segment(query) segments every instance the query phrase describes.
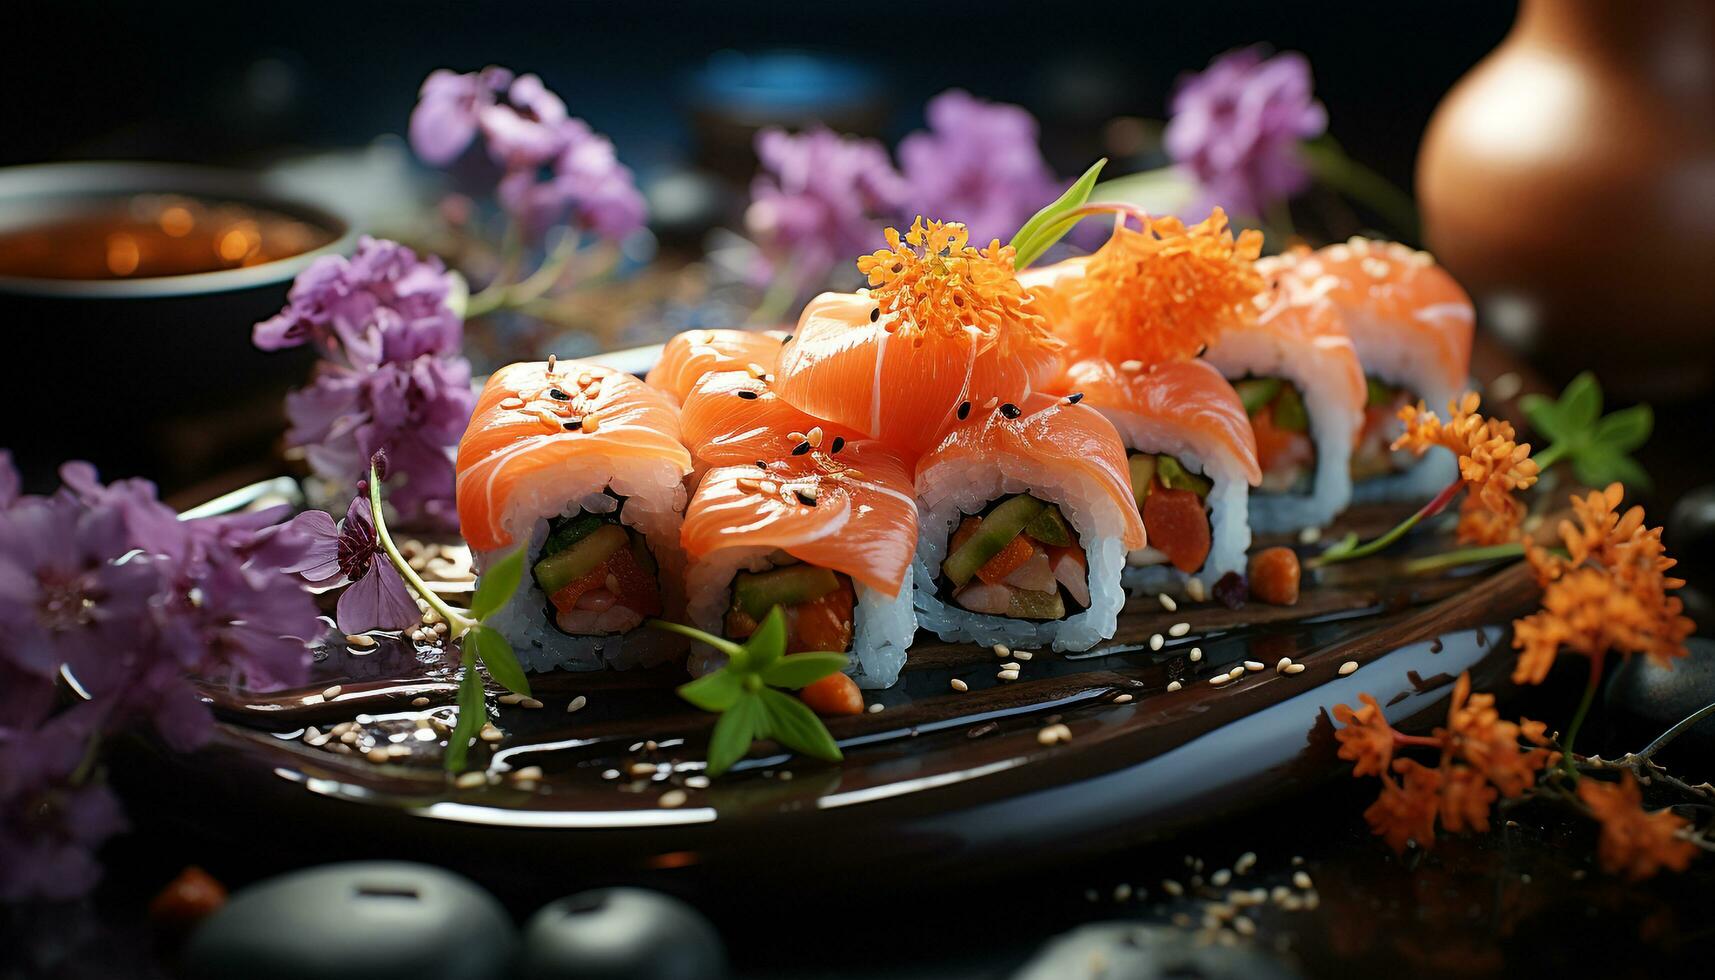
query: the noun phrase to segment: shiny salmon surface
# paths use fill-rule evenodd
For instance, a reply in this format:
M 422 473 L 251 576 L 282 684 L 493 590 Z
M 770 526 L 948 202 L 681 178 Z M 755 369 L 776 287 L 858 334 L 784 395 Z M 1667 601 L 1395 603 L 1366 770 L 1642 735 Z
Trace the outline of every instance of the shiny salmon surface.
M 1238 460 L 1249 483 L 1255 486 L 1261 479 L 1255 436 L 1244 406 L 1230 382 L 1212 366 L 1200 360 L 1169 362 L 1138 371 L 1125 371 L 1102 359 L 1092 358 L 1070 365 L 1058 385 L 1067 392 L 1081 392 L 1084 402 L 1106 413 L 1129 414 L 1191 436 L 1194 442 L 1213 443 Z
M 821 446 L 814 447 L 827 452 L 837 440 L 848 444 L 864 437 L 857 430 L 818 420 L 781 399 L 770 382 L 745 371 L 727 371 L 703 375 L 685 398 L 680 420 L 684 441 L 700 466 L 720 466 L 786 457 L 805 442 L 806 435 L 819 426 L 822 430 Z
M 727 371 L 751 371 L 753 365 L 763 373 L 772 374 L 775 370 L 782 345 L 787 335 L 781 331 L 756 332 L 737 329 L 695 329 L 678 333 L 664 344 L 661 357 L 646 376 L 647 383 L 671 394 L 675 401 L 682 402 L 700 379 L 709 373 Z

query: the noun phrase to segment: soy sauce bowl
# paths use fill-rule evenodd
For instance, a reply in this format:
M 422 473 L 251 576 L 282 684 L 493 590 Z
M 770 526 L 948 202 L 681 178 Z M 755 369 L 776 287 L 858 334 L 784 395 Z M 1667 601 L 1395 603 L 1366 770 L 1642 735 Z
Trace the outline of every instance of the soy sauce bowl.
M 313 360 L 306 350 L 267 354 L 251 345 L 251 326 L 281 309 L 293 278 L 320 257 L 351 252 L 357 236 L 349 220 L 323 205 L 280 192 L 262 175 L 186 165 L 124 162 L 88 162 L 0 168 L 0 236 L 116 212 L 131 202 L 163 196 L 213 208 L 275 216 L 312 230 L 313 247 L 242 267 L 209 269 L 178 274 L 69 278 L 61 275 L 0 274 L 0 316 L 16 367 L 0 406 L 17 424 L 5 440 L 32 487 L 49 483 L 59 460 L 92 459 L 110 476 L 147 474 L 173 489 L 267 452 L 280 430 L 282 395 L 306 376 Z M 32 390 L 32 378 L 46 382 L 41 391 Z

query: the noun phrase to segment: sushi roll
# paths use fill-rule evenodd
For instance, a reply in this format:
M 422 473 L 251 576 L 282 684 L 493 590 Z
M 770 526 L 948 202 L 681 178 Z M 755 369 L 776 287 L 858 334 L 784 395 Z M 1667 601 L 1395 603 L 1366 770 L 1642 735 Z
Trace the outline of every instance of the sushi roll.
M 1351 461 L 1355 500 L 1419 499 L 1430 496 L 1457 477 L 1457 457 L 1440 446 L 1420 457 L 1390 447 L 1403 430 L 1398 411 L 1421 401 L 1436 407 L 1453 402 L 1468 386 L 1474 326 L 1474 307 L 1464 289 L 1427 254 L 1400 244 L 1353 238 L 1349 242 L 1282 256 L 1280 271 L 1322 290 L 1340 312 L 1366 376 L 1367 394 L 1364 424 Z
M 1123 210 L 1110 239 L 1092 253 L 1021 275 L 1073 359 L 1055 389 L 1071 393 L 1111 421 L 1127 448 L 1130 485 L 1147 534 L 1148 545 L 1128 552 L 1122 583 L 1135 594 L 1178 586 L 1193 576 L 1210 586 L 1228 572 L 1243 572 L 1249 542 L 1248 493 L 1261 478 L 1251 424 L 1231 383 L 1197 355 L 1224 331 L 1253 317 L 1252 298 L 1264 283 L 1254 264 L 1262 243 L 1255 231 L 1233 236 L 1219 208 L 1207 220 L 1189 227 L 1174 217 L 1152 219 Z
M 664 344 L 660 358 L 646 376 L 647 383 L 671 395 L 675 403 L 682 403 L 698 380 L 709 373 L 727 371 L 749 372 L 759 376 L 774 373 L 782 346 L 788 335 L 781 331 L 756 332 L 736 329 L 694 329 L 679 333 Z
M 913 458 L 934 447 L 943 429 L 953 422 L 956 408 L 974 392 L 1018 402 L 1050 381 L 1061 370 L 1060 343 L 1049 331 L 1014 272 L 1012 248 L 994 242 L 982 250 L 969 246 L 964 226 L 918 219 L 905 237 L 888 228 L 888 247 L 858 261 L 871 286 L 853 294 L 824 293 L 807 305 L 791 340 L 781 353 L 775 389 L 781 399 L 808 414 L 882 442 Z
M 1288 532 L 1308 527 L 1324 527 L 1349 505 L 1352 495 L 1351 458 L 1364 421 L 1367 390 L 1363 371 L 1337 306 L 1318 290 L 1286 276 L 1273 288 L 1257 294 L 1255 318 L 1224 330 L 1208 347 L 1204 357 L 1232 381 L 1252 424 L 1261 472 L 1261 484 L 1250 496 L 1249 516 L 1253 531 Z M 1270 259 L 1258 263 L 1267 277 Z
M 783 401 L 774 390 L 773 381 L 745 370 L 707 373 L 696 382 L 685 399 L 681 417 L 681 427 L 686 447 L 691 450 L 699 471 L 712 466 L 730 465 L 789 456 L 795 449 L 805 453 L 806 435 L 815 428 L 825 437 L 821 448 L 833 451 L 864 438 L 856 431 L 811 417 Z
M 1125 451 L 1114 428 L 1099 412 L 1075 399 L 1036 394 L 1017 402 L 963 403 L 938 445 L 918 462 L 915 485 L 921 533 L 914 568 L 918 622 L 946 640 L 1082 651 L 1113 635 L 1124 596 L 1119 581 L 1127 552 L 1144 547 L 1145 533 L 1131 489 Z
M 1247 511 L 1249 488 L 1262 478 L 1251 424 L 1234 389 L 1216 369 L 1202 360 L 1173 361 L 1128 372 L 1103 359 L 1090 359 L 1071 364 L 1062 383 L 1111 422 L 1127 448 L 1130 486 L 1147 534 L 1148 545 L 1128 552 L 1122 582 L 1134 595 L 1180 585 L 1193 576 L 1209 587 L 1229 572 L 1244 573 L 1251 536 Z
M 684 483 L 693 463 L 680 438 L 677 410 L 666 395 L 631 376 L 597 364 L 553 360 L 515 364 L 495 372 L 484 388 L 457 452 L 457 501 L 461 530 L 480 566 L 520 545 L 527 549 L 525 584 L 489 623 L 508 637 L 526 668 L 583 670 L 657 664 L 683 651 L 684 644 L 669 633 L 642 627 L 651 616 L 679 617 L 683 610 L 680 528 L 687 495 Z
M 908 574 L 918 532 L 908 467 L 893 451 L 874 443 L 833 444 L 820 440 L 808 452 L 755 463 L 717 467 L 705 473 L 690 504 L 682 530 L 683 545 L 691 560 L 687 581 L 690 621 L 700 629 L 736 640 L 747 638 L 775 605 L 782 606 L 787 626 L 787 652 L 826 650 L 851 653 L 849 672 L 862 688 L 885 688 L 896 681 L 917 628 Z M 693 654 L 693 671 L 707 670 L 719 657 L 710 650 Z

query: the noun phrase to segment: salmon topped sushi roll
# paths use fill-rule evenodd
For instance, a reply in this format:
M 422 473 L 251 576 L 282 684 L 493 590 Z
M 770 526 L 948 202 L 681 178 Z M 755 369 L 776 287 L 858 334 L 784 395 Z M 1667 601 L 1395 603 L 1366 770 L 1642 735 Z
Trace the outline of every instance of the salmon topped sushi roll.
M 968 245 L 964 226 L 918 219 L 906 236 L 888 228 L 888 247 L 860 259 L 857 267 L 868 277 L 869 288 L 854 294 L 823 293 L 806 306 L 792 339 L 781 352 L 775 389 L 782 399 L 812 416 L 832 422 L 894 447 L 912 459 L 934 446 L 961 402 L 995 397 L 1016 403 L 1041 388 L 1061 369 L 1060 343 L 1049 331 L 1013 269 L 1013 250 L 996 242 L 981 250 Z
M 1367 389 L 1362 368 L 1337 306 L 1322 293 L 1289 277 L 1278 277 L 1278 283 L 1255 297 L 1256 317 L 1224 332 L 1208 348 L 1205 358 L 1233 382 L 1252 424 L 1262 476 L 1259 490 L 1250 495 L 1250 520 L 1253 531 L 1284 532 L 1324 526 L 1347 507 L 1352 497 L 1351 457 L 1364 421 Z M 1257 263 L 1265 277 L 1271 276 L 1271 259 Z
M 724 328 L 688 330 L 675 335 L 664 344 L 660 358 L 646 376 L 647 383 L 670 394 L 675 402 L 682 403 L 699 379 L 710 373 L 730 371 L 747 372 L 755 376 L 771 375 L 775 371 L 782 345 L 789 335 L 777 330 L 759 332 Z
M 1148 546 L 1128 552 L 1122 583 L 1135 592 L 1157 592 L 1196 577 L 1207 587 L 1229 572 L 1242 572 L 1249 543 L 1248 492 L 1261 478 L 1252 426 L 1233 387 L 1219 371 L 1197 357 L 1220 333 L 1255 316 L 1250 300 L 1264 283 L 1254 264 L 1262 242 L 1254 231 L 1232 236 L 1219 208 L 1206 221 L 1188 227 L 1177 219 L 1123 215 L 1111 238 L 1093 254 L 1024 273 L 1022 279 L 1035 291 L 1053 330 L 1067 342 L 1070 364 L 1055 390 L 1073 393 L 1112 422 L 1127 449 L 1131 489 L 1147 533 Z M 1140 217 L 1141 229 L 1133 230 L 1124 218 Z
M 1454 454 L 1438 447 L 1421 458 L 1390 447 L 1403 430 L 1398 411 L 1408 404 L 1446 405 L 1468 387 L 1474 328 L 1474 309 L 1464 289 L 1426 253 L 1395 243 L 1355 238 L 1313 251 L 1303 250 L 1280 257 L 1278 271 L 1319 289 L 1338 308 L 1367 378 L 1367 400 L 1364 426 L 1351 463 L 1356 499 L 1409 499 L 1434 493 L 1458 474 Z
M 699 469 L 779 458 L 819 450 L 836 453 L 845 445 L 864 438 L 854 430 L 815 418 L 780 399 L 770 379 L 747 371 L 728 371 L 707 374 L 697 381 L 685 399 L 680 421 L 685 443 L 691 451 Z
M 1147 538 L 1131 489 L 1125 449 L 1113 427 L 1099 412 L 1075 399 L 1036 393 L 1018 402 L 962 403 L 939 443 L 918 462 L 915 485 L 921 529 L 915 568 L 919 622 L 946 640 L 1082 651 L 1113 635 L 1124 598 L 1119 581 L 1127 552 L 1144 547 Z
M 679 533 L 692 459 L 680 440 L 677 410 L 667 396 L 629 375 L 596 364 L 552 360 L 509 365 L 494 374 L 484 388 L 457 454 L 457 504 L 462 532 L 481 565 L 518 546 L 527 548 L 525 585 L 490 622 L 510 639 L 525 665 L 534 669 L 645 665 L 665 660 L 684 647 L 665 632 L 640 628 L 648 616 L 677 616 L 683 607 Z
M 853 655 L 849 671 L 863 688 L 887 687 L 896 680 L 916 629 L 908 573 L 918 533 L 909 469 L 896 452 L 873 442 L 824 443 L 804 453 L 708 470 L 692 498 L 682 530 L 682 543 L 691 560 L 687 584 L 690 620 L 703 630 L 737 640 L 748 637 L 775 605 L 782 607 L 787 625 L 787 652 L 836 651 Z

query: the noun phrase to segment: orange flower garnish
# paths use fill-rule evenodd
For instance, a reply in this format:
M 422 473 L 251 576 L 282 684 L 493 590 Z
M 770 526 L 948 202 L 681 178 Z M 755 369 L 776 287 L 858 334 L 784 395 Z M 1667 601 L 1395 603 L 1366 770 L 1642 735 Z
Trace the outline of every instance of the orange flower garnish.
M 1481 401 L 1476 393 L 1466 393 L 1460 401 L 1449 403 L 1449 419 L 1445 424 L 1421 402 L 1403 407 L 1399 413 L 1406 430 L 1392 445 L 1393 450 L 1408 449 L 1420 455 L 1435 446 L 1443 446 L 1458 455 L 1461 476 L 1468 494 L 1467 504 L 1462 507 L 1457 538 L 1463 543 L 1493 544 L 1513 540 L 1524 517 L 1526 508 L 1511 495 L 1536 483 L 1539 467 L 1530 457 L 1530 445 L 1517 443 L 1513 426 L 1505 421 L 1476 414 Z
M 1526 555 L 1544 588 L 1541 611 L 1515 621 L 1513 646 L 1521 652 L 1512 678 L 1519 683 L 1542 683 L 1560 650 L 1570 650 L 1598 661 L 1612 649 L 1627 655 L 1640 652 L 1663 664 L 1687 654 L 1685 640 L 1696 630 L 1693 622 L 1683 615 L 1683 601 L 1667 593 L 1685 585 L 1683 580 L 1666 574 L 1676 563 L 1665 555 L 1660 528 L 1645 528 L 1642 507 L 1633 507 L 1622 516 L 1614 513 L 1624 494 L 1619 483 L 1572 501 L 1576 521 L 1562 521 L 1558 531 L 1569 552 L 1566 559 L 1539 547 L 1527 547 Z
M 1355 711 L 1345 704 L 1335 705 L 1332 716 L 1341 726 L 1334 735 L 1339 742 L 1338 757 L 1354 763 L 1353 776 L 1374 775 L 1381 776 L 1386 773 L 1392 760 L 1396 733 L 1387 722 L 1377 701 L 1368 693 L 1360 693 L 1359 698 L 1363 706 Z
M 1251 301 L 1266 285 L 1255 264 L 1264 240 L 1260 232 L 1247 229 L 1234 238 L 1223 210 L 1216 208 L 1206 220 L 1188 227 L 1176 217 L 1151 218 L 1143 231 L 1119 223 L 1110 239 L 1090 257 L 1080 277 L 1054 289 L 1066 315 L 1055 327 L 1079 352 L 1102 356 L 1116 363 L 1135 359 L 1146 366 L 1193 357 L 1230 325 L 1256 315 Z
M 1682 872 L 1696 852 L 1696 846 L 1681 836 L 1689 826 L 1688 821 L 1666 810 L 1650 812 L 1642 808 L 1641 790 L 1631 773 L 1625 772 L 1618 783 L 1604 782 L 1589 778 L 1581 780 L 1577 789 L 1578 796 L 1590 809 L 1601 826 L 1597 857 L 1603 869 L 1611 874 L 1622 874 L 1634 881 L 1650 877 L 1663 867 Z
M 1384 777 L 1382 793 L 1363 814 L 1373 833 L 1381 837 L 1399 854 L 1413 841 L 1426 848 L 1433 846 L 1436 820 L 1440 809 L 1441 774 L 1438 770 L 1426 767 L 1410 759 L 1398 759 L 1392 766 L 1403 778 L 1399 783 Z
M 1041 347 L 1058 347 L 1061 343 L 1048 332 L 1045 321 L 1018 280 L 1013 263 L 1014 249 L 995 240 L 982 251 L 968 245 L 968 233 L 962 224 L 927 221 L 919 215 L 903 238 L 894 227 L 885 230 L 888 247 L 857 259 L 858 270 L 868 278 L 870 292 L 884 314 L 898 314 L 886 324 L 888 331 L 912 336 L 918 344 L 931 333 L 953 338 L 971 327 L 998 346 L 1002 354 Z
M 1447 727 L 1435 729 L 1433 737 L 1442 742 L 1445 752 L 1462 761 L 1502 795 L 1511 798 L 1519 796 L 1534 783 L 1536 773 L 1555 760 L 1557 754 L 1545 748 L 1521 749 L 1521 740 L 1543 746 L 1549 743 L 1544 723 L 1522 719 L 1517 723 L 1503 720 L 1496 709 L 1494 695 L 1487 693 L 1471 694 L 1469 674 L 1462 674 L 1456 683 L 1449 708 Z

